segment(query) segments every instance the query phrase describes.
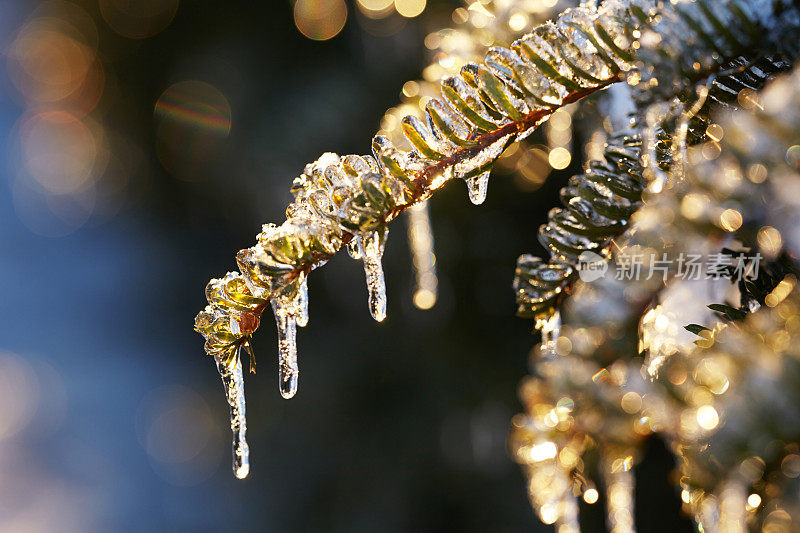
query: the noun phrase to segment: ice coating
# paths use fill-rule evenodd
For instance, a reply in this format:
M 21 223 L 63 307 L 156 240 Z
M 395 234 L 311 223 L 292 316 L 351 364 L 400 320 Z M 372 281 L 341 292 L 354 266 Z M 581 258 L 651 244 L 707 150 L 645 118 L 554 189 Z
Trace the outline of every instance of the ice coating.
M 241 360 L 242 348 L 240 347 L 237 354 L 229 361 L 217 361 L 217 367 L 223 382 L 227 400 L 230 407 L 230 421 L 233 438 L 233 473 L 239 479 L 243 479 L 248 476 L 250 468 L 249 459 L 249 447 L 246 440 L 246 419 L 245 414 L 246 410 L 242 366 Z
M 296 306 L 297 307 L 296 322 L 297 326 L 304 327 L 308 324 L 309 318 L 309 313 L 308 309 L 309 299 L 307 281 L 307 277 L 303 275 L 298 291 Z

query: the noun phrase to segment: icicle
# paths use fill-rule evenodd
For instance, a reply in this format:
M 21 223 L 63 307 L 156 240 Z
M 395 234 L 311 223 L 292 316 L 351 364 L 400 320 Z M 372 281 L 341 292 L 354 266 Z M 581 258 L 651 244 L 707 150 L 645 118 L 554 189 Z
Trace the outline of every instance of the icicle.
M 358 234 L 359 251 L 363 259 L 367 285 L 370 313 L 376 321 L 383 321 L 386 316 L 386 292 L 384 276 L 381 259 L 383 254 L 385 240 L 388 231 L 384 228 L 377 231 Z
M 634 479 L 631 469 L 631 457 L 618 457 L 614 459 L 606 461 L 604 475 L 606 486 L 607 522 L 610 533 L 634 533 L 634 515 L 633 511 Z
M 303 276 L 299 285 L 296 306 L 297 307 L 296 322 L 297 326 L 304 327 L 308 324 L 309 318 L 309 313 L 308 309 L 309 299 L 307 281 L 307 276 Z
M 469 197 L 470 201 L 475 205 L 480 205 L 485 201 L 487 194 L 490 171 L 486 171 L 477 176 L 465 179 L 467 184 Z
M 296 306 L 287 304 L 274 297 L 271 301 L 276 321 L 278 333 L 279 365 L 279 389 L 282 397 L 286 399 L 292 398 L 297 392 L 299 370 L 297 362 L 296 331 Z
M 436 273 L 433 237 L 429 213 L 429 203 L 425 201 L 408 208 L 408 234 L 409 244 L 416 275 L 416 284 L 413 299 L 414 305 L 420 309 L 429 309 L 436 303 L 438 292 L 438 282 Z
M 225 361 L 217 361 L 217 367 L 223 382 L 227 400 L 230 407 L 231 428 L 233 436 L 233 473 L 239 479 L 244 479 L 249 473 L 249 447 L 246 441 L 246 426 L 244 385 L 241 358 L 241 346 L 238 353 L 233 358 L 233 368 Z

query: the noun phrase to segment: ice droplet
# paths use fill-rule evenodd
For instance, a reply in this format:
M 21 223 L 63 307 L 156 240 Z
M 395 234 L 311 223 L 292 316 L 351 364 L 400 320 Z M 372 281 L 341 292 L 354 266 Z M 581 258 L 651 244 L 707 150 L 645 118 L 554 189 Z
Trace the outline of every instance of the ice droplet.
M 479 205 L 484 202 L 487 196 L 490 171 L 485 171 L 479 175 L 470 178 L 466 178 L 469 198 L 474 205 Z
M 350 240 L 347 245 L 347 249 L 348 255 L 352 258 L 357 260 L 361 259 L 361 252 L 360 252 L 357 238 Z
M 297 361 L 296 330 L 296 310 L 291 306 L 287 306 L 276 297 L 271 300 L 276 322 L 278 333 L 279 367 L 279 388 L 281 396 L 286 399 L 292 398 L 297 393 L 299 371 Z
M 363 260 L 368 292 L 369 308 L 371 314 L 376 321 L 383 321 L 386 317 L 386 292 L 384 276 L 381 259 L 383 254 L 385 241 L 388 231 L 385 229 L 363 233 L 358 235 L 359 250 Z
M 221 376 L 230 410 L 231 429 L 233 436 L 232 444 L 233 452 L 233 473 L 239 479 L 244 479 L 249 473 L 249 447 L 246 440 L 246 429 L 244 385 L 241 358 L 243 347 L 239 347 L 238 352 L 232 359 L 231 363 L 224 361 L 217 361 L 217 368 Z

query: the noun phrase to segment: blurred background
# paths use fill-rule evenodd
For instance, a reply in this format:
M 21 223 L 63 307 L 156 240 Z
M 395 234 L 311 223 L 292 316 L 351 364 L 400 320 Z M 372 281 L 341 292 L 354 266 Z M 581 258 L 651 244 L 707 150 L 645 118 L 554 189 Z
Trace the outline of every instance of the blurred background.
M 282 222 L 292 179 L 323 152 L 365 153 L 375 131 L 387 125 L 384 112 L 418 90 L 407 81 L 418 79 L 439 43 L 430 33 L 482 10 L 450 0 L 311 0 L 255 2 L 211 0 L 0 0 L 0 134 L 2 138 L 0 211 L 0 532 L 174 531 L 548 531 L 530 511 L 522 474 L 508 457 L 505 443 L 510 417 L 520 409 L 515 390 L 528 369 L 531 324 L 515 318 L 511 284 L 516 257 L 523 252 L 542 253 L 535 235 L 565 178 L 581 164 L 570 160 L 571 133 L 528 153 L 523 172 L 496 171 L 484 206 L 471 206 L 463 183 L 449 183 L 432 201 L 440 300 L 428 311 L 413 307 L 414 278 L 402 220 L 392 225 L 384 261 L 389 295 L 389 319 L 377 325 L 368 314 L 362 266 L 342 254 L 310 277 L 311 323 L 299 333 L 301 377 L 298 397 L 286 402 L 277 394 L 275 331 L 267 316 L 254 341 L 260 372 L 246 377 L 252 474 L 242 482 L 232 477 L 227 404 L 213 362 L 203 355 L 202 338 L 192 331 L 193 317 L 205 304 L 205 282 L 235 268 L 235 251 L 250 246 L 264 221 Z M 660 443 L 653 442 L 650 460 L 637 472 L 640 530 L 658 531 L 652 509 L 679 508 L 666 480 L 672 468 Z M 582 518 L 588 531 L 603 531 L 602 510 L 584 505 Z M 574 132 L 588 152 L 597 148 Z M 517 17 L 517 31 L 530 21 Z

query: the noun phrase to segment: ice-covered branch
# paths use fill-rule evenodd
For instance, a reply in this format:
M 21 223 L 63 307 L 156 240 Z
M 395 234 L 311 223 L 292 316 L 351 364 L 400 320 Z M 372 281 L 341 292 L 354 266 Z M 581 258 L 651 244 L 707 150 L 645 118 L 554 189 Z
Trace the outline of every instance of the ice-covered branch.
M 287 220 L 280 225 L 265 224 L 255 245 L 236 254 L 240 272 L 210 281 L 206 291 L 209 304 L 195 319 L 195 329 L 206 337 L 206 352 L 228 368 L 239 363 L 239 347 L 249 347 L 249 340 L 269 303 L 274 310 L 279 332 L 280 391 L 285 398 L 295 394 L 298 375 L 295 329 L 308 321 L 307 275 L 343 248 L 364 261 L 371 313 L 380 321 L 385 315 L 385 296 L 381 257 L 389 222 L 455 177 L 467 180 L 474 197 L 481 198 L 491 166 L 509 144 L 527 136 L 554 111 L 624 79 L 654 100 L 667 100 L 741 54 L 755 52 L 774 42 L 757 38 L 766 26 L 757 0 L 663 4 L 650 0 L 604 1 L 600 8 L 582 7 L 565 11 L 553 22 L 542 24 L 507 48 L 491 47 L 482 63 L 466 63 L 458 75 L 441 80 L 441 97 L 429 100 L 424 121 L 412 116 L 402 119 L 403 132 L 413 149 L 407 152 L 399 150 L 385 137 L 374 138 L 371 156 L 325 154 L 293 182 L 294 201 L 287 209 Z M 597 182 L 591 194 L 625 196 L 607 183 Z M 562 252 L 572 244 L 557 231 L 550 244 Z M 577 231 L 584 220 L 561 217 Z M 585 221 L 595 222 L 595 214 L 587 211 Z

